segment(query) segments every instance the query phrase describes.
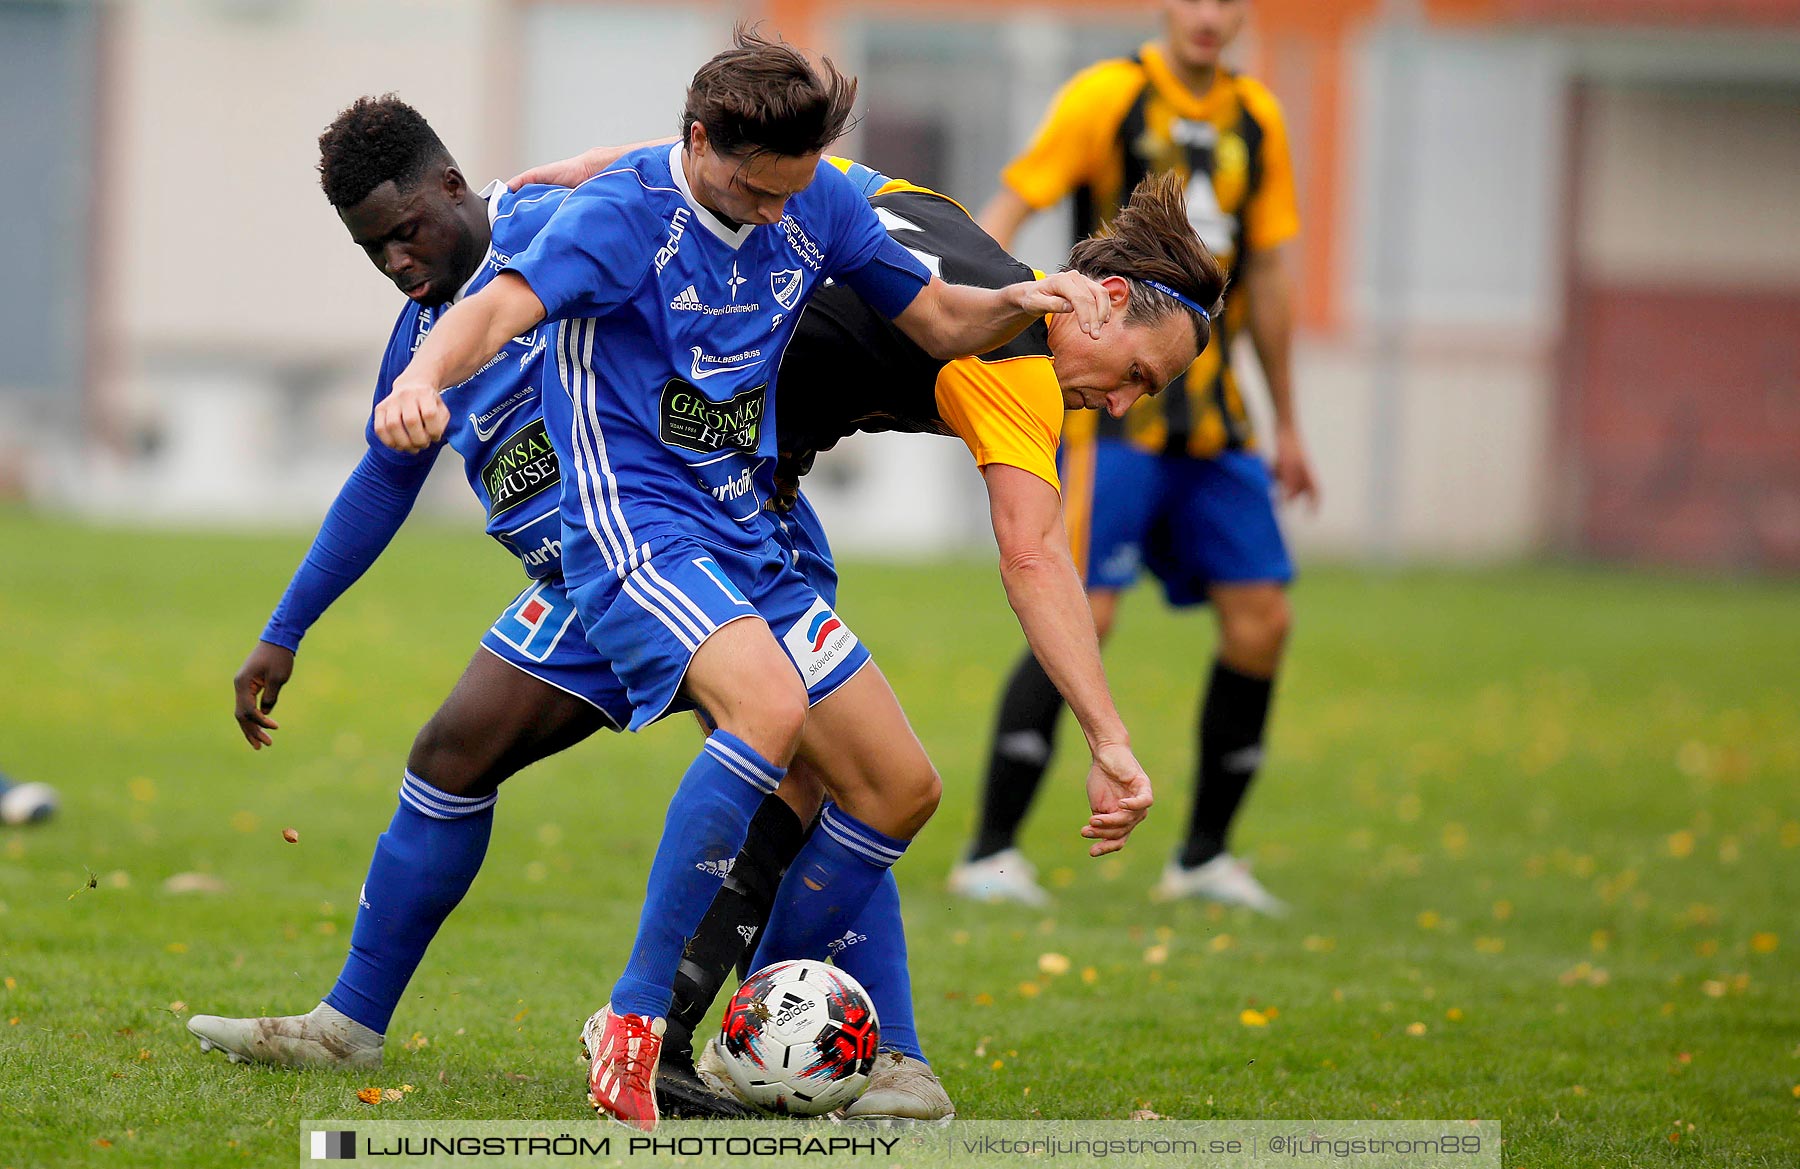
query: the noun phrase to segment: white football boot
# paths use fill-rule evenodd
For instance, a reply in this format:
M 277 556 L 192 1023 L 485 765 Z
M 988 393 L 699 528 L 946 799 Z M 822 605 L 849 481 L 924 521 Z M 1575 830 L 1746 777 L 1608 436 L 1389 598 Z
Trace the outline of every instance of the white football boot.
M 844 1121 L 883 1128 L 936 1127 L 946 1125 L 956 1117 L 954 1107 L 939 1079 L 924 1062 L 888 1048 L 878 1053 L 869 1083 L 862 1095 L 842 1111 Z
M 1165 868 L 1158 883 L 1151 891 L 1151 899 L 1159 901 L 1194 898 L 1235 906 L 1242 906 L 1272 917 L 1284 917 L 1289 911 L 1287 904 L 1269 892 L 1250 872 L 1244 863 L 1228 853 L 1223 853 L 1194 868 L 1187 868 L 1172 860 Z
M 719 1095 L 739 1103 L 761 1115 L 766 1113 L 745 1096 L 727 1069 L 717 1036 L 708 1039 L 695 1063 L 695 1070 L 700 1079 L 706 1086 Z
M 199 1014 L 189 1019 L 188 1028 L 199 1040 L 203 1052 L 221 1049 L 232 1063 L 256 1063 L 295 1068 L 377 1068 L 381 1066 L 384 1037 L 322 1002 L 310 1014 L 280 1017 L 230 1018 Z
M 948 879 L 949 892 L 968 899 L 989 903 L 1012 902 L 1035 908 L 1045 908 L 1052 904 L 1052 897 L 1036 882 L 1036 869 L 1017 848 L 1010 848 L 978 860 L 961 862 L 954 867 Z

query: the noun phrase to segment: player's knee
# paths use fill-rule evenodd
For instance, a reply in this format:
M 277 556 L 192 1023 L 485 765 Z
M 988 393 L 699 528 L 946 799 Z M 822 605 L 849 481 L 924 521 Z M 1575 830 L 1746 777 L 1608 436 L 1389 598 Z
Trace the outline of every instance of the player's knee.
M 895 793 L 895 814 L 906 828 L 897 834 L 909 839 L 922 829 L 936 811 L 941 799 L 942 791 L 941 778 L 929 761 L 923 761 L 922 765 L 911 769 L 906 780 Z
M 727 729 L 750 745 L 770 761 L 783 764 L 793 757 L 805 725 L 809 707 L 807 694 L 797 677 L 782 680 L 778 675 L 756 691 L 730 721 L 738 723 L 736 727 L 721 723 Z
M 1106 640 L 1113 628 L 1117 611 L 1117 594 L 1110 592 L 1089 593 L 1089 603 L 1095 626 L 1097 638 L 1102 641 Z
M 408 770 L 435 788 L 448 794 L 462 796 L 481 796 L 493 791 L 504 776 L 497 774 L 497 762 L 491 750 L 471 741 L 469 737 L 458 733 L 440 718 L 435 717 L 423 727 L 415 738 L 407 762 Z
M 1291 629 L 1292 613 L 1285 590 L 1270 588 L 1232 606 L 1232 612 L 1222 615 L 1221 628 L 1224 655 L 1229 659 L 1253 663 L 1272 669 L 1280 657 Z

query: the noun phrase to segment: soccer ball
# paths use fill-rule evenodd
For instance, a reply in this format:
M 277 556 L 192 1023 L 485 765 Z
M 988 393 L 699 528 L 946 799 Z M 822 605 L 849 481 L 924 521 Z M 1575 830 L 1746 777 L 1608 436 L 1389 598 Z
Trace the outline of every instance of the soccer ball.
M 719 1047 L 729 1076 L 746 1099 L 771 1112 L 803 1116 L 822 1115 L 853 1102 L 865 1090 L 878 1050 L 879 1025 L 876 1011 L 863 987 L 847 973 L 821 962 L 803 959 L 776 963 L 754 973 L 742 983 L 726 1009 Z

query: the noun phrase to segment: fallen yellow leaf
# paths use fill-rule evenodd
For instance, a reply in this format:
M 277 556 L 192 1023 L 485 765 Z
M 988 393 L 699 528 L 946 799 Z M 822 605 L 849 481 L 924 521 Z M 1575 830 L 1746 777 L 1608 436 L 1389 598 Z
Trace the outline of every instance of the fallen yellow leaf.
M 1777 934 L 1765 931 L 1754 934 L 1751 939 L 1750 944 L 1751 950 L 1756 953 L 1763 954 L 1775 952 L 1779 945 L 1779 938 Z
M 1071 967 L 1071 963 L 1069 958 L 1059 953 L 1047 952 L 1038 957 L 1038 969 L 1043 973 L 1054 976 L 1059 976 L 1068 972 Z
M 1240 1013 L 1239 1020 L 1242 1025 L 1249 1027 L 1263 1027 L 1268 1025 L 1269 1019 L 1263 1012 L 1250 1008 L 1246 1008 Z

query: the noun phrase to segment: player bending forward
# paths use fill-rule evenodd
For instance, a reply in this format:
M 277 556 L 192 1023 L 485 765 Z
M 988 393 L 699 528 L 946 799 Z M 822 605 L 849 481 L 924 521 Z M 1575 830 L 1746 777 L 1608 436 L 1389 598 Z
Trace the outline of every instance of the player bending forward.
M 584 1030 L 594 1105 L 618 1122 L 649 1131 L 659 1121 L 654 1089 L 675 970 L 757 808 L 800 755 L 823 780 L 831 798 L 778 890 L 760 948 L 771 955 L 825 957 L 937 806 L 940 782 L 868 652 L 799 572 L 762 505 L 772 487 L 775 440 L 768 385 L 808 300 L 829 279 L 849 287 L 941 360 L 1002 345 L 1048 312 L 1075 312 L 1083 329 L 1098 332 L 1112 312 L 1105 288 L 1071 272 L 993 290 L 945 284 L 886 234 L 865 198 L 821 153 L 845 129 L 856 86 L 827 63 L 818 71 L 798 51 L 739 29 L 735 46 L 701 67 L 689 89 L 681 144 L 636 151 L 572 191 L 534 240 L 485 288 L 445 313 L 376 411 L 376 434 L 394 450 L 427 450 L 450 419 L 443 393 L 480 369 L 515 335 L 552 323 L 541 397 L 549 439 L 562 467 L 563 577 L 588 641 L 623 683 L 635 730 L 686 704 L 704 710 L 713 729 L 676 790 L 654 858 L 636 939 L 624 972 Z M 1103 843 L 1122 840 L 1142 817 L 1135 792 L 1148 782 L 1126 748 L 1106 755 L 1116 795 L 1082 830 Z M 694 303 L 741 312 L 693 312 Z
M 446 817 L 441 802 L 405 798 L 377 849 L 345 969 L 324 1004 L 308 1015 L 241 1020 L 198 1015 L 190 1025 L 206 1046 L 218 1045 L 236 1058 L 292 1066 L 378 1066 L 384 1030 L 427 944 L 469 885 L 484 853 L 497 787 L 512 772 L 619 720 L 605 713 L 618 688 L 608 667 L 566 624 L 567 606 L 552 570 L 509 606 L 486 637 L 463 680 L 413 745 L 407 788 L 441 793 L 452 782 L 482 807 Z M 434 291 L 481 287 L 497 267 L 492 255 L 520 250 L 547 216 L 529 217 L 553 202 L 542 189 L 474 199 L 446 150 L 415 111 L 392 98 L 359 100 L 321 136 L 321 181 L 350 232 L 386 277 L 421 301 L 402 313 L 377 392 L 380 398 L 436 312 Z M 238 718 L 252 746 L 268 745 L 273 703 L 293 670 L 293 646 L 326 606 L 370 564 L 403 520 L 425 470 L 414 461 L 395 461 L 371 436 L 371 451 L 329 514 L 320 538 L 238 679 Z M 483 505 L 490 503 L 478 471 L 513 447 L 500 435 L 541 434 L 538 402 L 514 396 L 543 349 L 528 348 L 519 363 L 499 363 L 459 389 L 471 426 L 447 436 L 463 456 Z M 1049 332 L 1059 365 L 1086 401 L 1106 398 L 1115 411 L 1148 389 L 1142 364 L 1121 346 L 1142 347 L 1136 304 L 1106 325 L 1088 354 L 1077 330 Z M 728 886 L 708 920 L 714 924 L 740 887 L 763 892 L 754 920 L 761 924 L 782 865 L 799 846 L 799 823 L 777 796 L 766 797 Z M 854 925 L 871 943 L 839 961 L 874 989 L 900 982 L 905 1016 L 912 1014 L 896 903 L 887 931 L 875 924 L 879 907 Z M 917 1116 L 920 1063 L 884 1060 L 856 1111 L 878 1117 L 886 1106 Z M 722 1105 L 689 1079 L 659 1077 L 658 1095 L 695 1100 L 702 1114 L 717 1115 Z M 719 959 L 704 1000 L 709 1003 L 737 951 Z M 900 1007 L 882 1006 L 890 1037 L 900 1038 Z M 793 824 L 790 848 L 758 828 Z M 925 1116 L 948 1114 L 949 1104 L 938 1087 Z M 558 465 L 552 452 L 539 468 L 554 484 Z M 1035 426 L 1023 444 L 1002 444 L 1025 450 L 1042 437 Z M 545 564 L 523 548 L 529 570 Z M 1007 370 L 1025 370 L 1042 362 L 1012 362 Z
M 1094 338 L 1054 316 L 989 354 L 946 362 L 930 357 L 847 288 L 828 288 L 807 311 L 779 370 L 782 530 L 807 578 L 835 605 L 836 574 L 818 518 L 796 488 L 816 453 L 855 431 L 891 430 L 955 435 L 964 441 L 984 473 L 1004 584 L 1029 642 L 1063 689 L 1094 750 L 1124 731 L 1107 689 L 1094 632 L 1063 529 L 1055 451 L 1065 409 L 1094 409 L 1120 417 L 1140 398 L 1158 393 L 1207 346 L 1212 307 L 1223 293 L 1224 275 L 1189 226 L 1178 181 L 1147 181 L 1105 237 L 1086 239 L 1071 252 L 1069 267 L 1103 283 L 1116 314 Z M 815 804 L 796 767 L 780 790 L 789 801 L 769 800 L 753 819 L 750 836 L 681 963 L 665 1046 L 673 1057 L 685 1056 L 694 1030 L 766 918 L 776 879 L 798 851 Z M 916 1029 L 897 890 L 889 874 L 860 917 L 832 947 L 833 960 L 867 987 L 881 1018 L 885 1059 L 850 1115 L 938 1121 L 952 1115 L 952 1105 L 925 1060 Z M 949 280 L 998 288 L 1029 274 L 946 196 L 834 159 L 867 194 L 891 235 Z M 618 150 L 601 148 L 513 179 L 576 183 L 611 164 Z M 700 1073 L 721 1091 L 729 1090 L 710 1049 L 700 1060 Z M 748 964 L 756 968 L 779 956 L 764 952 Z M 690 1112 L 706 1112 L 703 1099 L 683 1103 Z

